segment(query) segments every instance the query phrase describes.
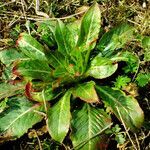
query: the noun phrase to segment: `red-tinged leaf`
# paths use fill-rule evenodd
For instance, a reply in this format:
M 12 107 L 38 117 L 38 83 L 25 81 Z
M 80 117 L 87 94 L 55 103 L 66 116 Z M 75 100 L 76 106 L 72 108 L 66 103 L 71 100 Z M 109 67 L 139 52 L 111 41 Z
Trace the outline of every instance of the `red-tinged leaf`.
M 27 80 L 38 79 L 44 81 L 50 81 L 51 79 L 51 71 L 52 71 L 47 62 L 39 60 L 34 60 L 28 59 L 30 60 L 26 60 L 18 62 L 16 66 L 14 66 L 13 71 L 14 74 L 17 75 L 21 76 L 27 79 Z
M 79 38 L 77 43 L 77 47 L 81 47 L 82 51 L 88 51 L 94 48 L 96 44 L 96 42 L 98 38 L 98 36 L 100 29 L 101 16 L 99 7 L 97 3 L 93 4 L 85 14 L 82 19 L 81 25 Z
M 43 119 L 43 116 L 42 116 L 35 111 L 43 111 L 43 106 L 42 106 L 39 104 L 34 104 L 29 101 L 24 97 L 17 96 L 19 97 L 14 97 L 12 98 L 7 101 L 7 105 L 8 107 L 1 113 L 0 114 L 0 134 L 1 140 L 7 141 L 7 140 L 19 138 L 28 131 L 28 129 L 32 127 L 35 124 L 39 122 Z
M 144 114 L 138 103 L 136 99 L 131 96 L 127 96 L 124 92 L 117 89 L 113 89 L 107 86 L 96 86 L 97 92 L 102 99 L 106 105 L 106 106 L 110 108 L 111 110 L 123 124 L 125 124 L 126 127 L 133 131 L 135 131 L 142 126 L 144 119 Z
M 26 33 L 21 33 L 16 43 L 17 43 L 17 45 L 22 52 L 27 56 L 32 59 L 36 59 L 40 60 L 47 61 L 44 51 L 45 51 L 43 46 L 35 39 L 30 35 Z
M 26 97 L 32 100 L 33 99 L 31 95 L 32 90 L 33 91 L 32 87 L 32 83 L 30 82 L 28 82 L 25 87 L 25 93 Z
M 76 97 L 78 97 L 82 100 L 88 103 L 99 103 L 99 99 L 95 90 L 95 83 L 92 81 L 86 83 L 80 84 L 73 89 L 73 95 Z
M 102 109 L 92 107 L 88 104 L 84 104 L 84 105 L 81 110 L 77 110 L 73 112 L 73 115 L 71 123 L 72 130 L 71 135 L 71 139 L 73 144 L 73 148 L 75 149 L 82 150 L 95 150 L 100 148 L 100 145 L 98 148 L 98 146 L 103 140 L 103 135 L 102 135 L 105 130 L 111 127 L 111 125 L 112 125 L 110 116 Z M 99 149 L 102 150 L 104 149 Z

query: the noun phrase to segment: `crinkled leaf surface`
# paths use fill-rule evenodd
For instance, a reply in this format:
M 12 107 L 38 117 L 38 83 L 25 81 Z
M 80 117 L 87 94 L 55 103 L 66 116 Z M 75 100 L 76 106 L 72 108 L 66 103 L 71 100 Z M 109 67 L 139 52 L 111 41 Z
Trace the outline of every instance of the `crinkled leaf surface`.
M 142 87 L 146 86 L 150 81 L 150 73 L 139 73 L 136 78 L 136 80 L 139 86 Z
M 116 115 L 119 120 L 123 121 L 127 128 L 132 129 L 130 130 L 135 131 L 136 129 L 141 127 L 144 119 L 144 115 L 142 110 L 139 105 L 136 99 L 130 96 L 128 96 L 123 92 L 117 89 L 113 89 L 107 86 L 97 86 L 97 91 L 99 95 L 103 100 L 107 107 L 111 108 L 111 111 Z
M 16 65 L 18 66 L 13 67 L 16 69 L 13 69 L 13 73 L 17 75 L 22 76 L 26 78 L 33 79 L 37 79 L 41 80 L 40 79 L 44 81 L 48 81 L 51 80 L 51 69 L 48 64 L 49 63 L 47 63 L 43 61 L 37 60 L 25 60 L 20 62 Z
M 112 61 L 109 59 L 102 57 L 99 55 L 95 57 L 91 62 L 90 67 L 87 72 L 86 74 L 89 76 L 91 76 L 97 79 L 102 79 L 110 76 L 117 70 L 118 66 L 118 65 L 116 62 L 114 65 L 113 61 Z
M 20 93 L 24 90 L 25 86 L 25 85 L 21 84 L 17 84 L 15 85 L 8 83 L 1 83 L 0 86 L 0 100 L 6 98 L 6 97 L 10 97 Z
M 95 83 L 92 81 L 89 82 L 77 85 L 73 90 L 73 95 L 76 97 L 78 97 L 82 100 L 88 103 L 100 102 L 99 101 L 99 99 L 95 90 Z
M 13 97 L 7 101 L 7 105 L 8 107 L 1 113 L 0 114 L 0 131 L 1 139 L 7 140 L 11 139 L 15 139 L 20 137 L 25 133 L 26 133 L 29 128 L 30 128 L 35 124 L 39 122 L 43 119 L 43 116 L 39 115 L 35 110 L 39 110 L 39 111 L 43 109 L 41 105 L 37 104 L 34 104 L 29 101 L 24 97 Z
M 44 51 L 45 51 L 43 46 L 35 39 L 30 35 L 26 33 L 21 33 L 17 41 L 17 44 L 19 48 L 23 53 L 24 54 L 30 58 L 32 59 L 36 59 L 46 61 L 46 57 Z
M 100 40 L 97 45 L 97 49 L 99 49 L 102 53 L 103 55 L 108 56 L 116 49 L 122 48 L 128 41 L 132 40 L 133 36 L 133 31 L 134 31 L 133 27 L 132 27 L 127 24 L 123 24 L 117 27 L 112 29 L 104 34 Z
M 52 138 L 57 141 L 61 143 L 62 143 L 64 139 L 68 132 L 70 123 L 71 116 L 70 111 L 70 100 L 71 92 L 69 91 L 67 91 L 63 97 L 51 108 L 48 111 L 48 120 L 47 122 L 48 130 Z
M 102 133 L 103 131 L 111 126 L 111 119 L 109 115 L 101 109 L 92 107 L 88 104 L 84 104 L 83 108 L 80 110 L 78 110 L 74 111 L 71 124 L 72 130 L 71 138 L 73 145 L 74 149 L 89 150 L 93 150 L 97 149 L 97 145 L 100 141 L 101 140 L 100 136 L 96 136 Z

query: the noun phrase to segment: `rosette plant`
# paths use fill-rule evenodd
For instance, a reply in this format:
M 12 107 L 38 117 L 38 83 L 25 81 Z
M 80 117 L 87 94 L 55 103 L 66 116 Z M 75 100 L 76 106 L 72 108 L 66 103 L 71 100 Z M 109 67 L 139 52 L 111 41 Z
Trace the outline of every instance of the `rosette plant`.
M 119 62 L 124 61 L 127 69 L 134 73 L 138 66 L 138 58 L 130 52 L 123 50 L 124 45 L 132 39 L 134 30 L 130 25 L 123 24 L 103 34 L 100 32 L 101 20 L 101 16 L 98 4 L 94 3 L 84 15 L 81 20 L 77 20 L 73 22 L 65 23 L 60 20 L 43 22 L 39 23 L 38 32 L 40 36 L 40 42 L 27 33 L 21 33 L 18 39 L 16 48 L 11 48 L 0 52 L 0 57 L 3 68 L 0 87 L 1 110 L 0 117 L 0 139 L 3 141 L 19 138 L 29 130 L 35 124 L 43 120 L 44 120 L 51 138 L 56 142 L 63 143 L 66 137 L 69 137 L 72 142 L 72 148 L 75 149 L 90 150 L 97 149 L 98 143 L 100 143 L 103 137 L 105 129 L 111 128 L 113 123 L 111 117 L 113 115 L 117 117 L 124 126 L 132 131 L 135 131 L 140 128 L 143 122 L 143 112 L 135 98 L 116 88 L 110 86 L 104 79 L 109 77 L 117 71 Z

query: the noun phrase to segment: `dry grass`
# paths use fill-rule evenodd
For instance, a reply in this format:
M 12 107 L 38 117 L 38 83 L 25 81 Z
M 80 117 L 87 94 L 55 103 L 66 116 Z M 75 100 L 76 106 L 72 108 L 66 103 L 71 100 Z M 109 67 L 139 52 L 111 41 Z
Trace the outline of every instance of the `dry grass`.
M 90 5 L 94 1 L 82 0 L 52 0 L 54 1 L 46 0 L 40 0 L 39 8 L 36 4 L 34 0 L 1 0 L 0 3 L 0 50 L 8 47 L 13 45 L 19 33 L 23 31 L 28 29 L 30 23 L 31 27 L 35 22 L 40 21 L 47 19 L 54 19 L 60 17 L 65 19 L 79 15 L 76 11 L 80 10 L 81 12 L 85 10 L 79 9 L 81 6 L 86 6 Z M 140 0 L 142 1 L 134 0 L 96 0 L 99 4 L 102 14 L 102 25 L 106 30 L 123 22 L 127 22 L 133 24 L 139 33 L 139 34 L 146 35 L 150 36 L 150 0 Z M 118 146 L 120 150 L 133 149 L 132 145 L 136 145 L 138 150 L 142 144 L 143 149 L 150 149 L 147 143 L 148 139 L 150 136 L 150 132 L 145 129 L 141 129 L 139 133 L 131 135 L 131 140 L 128 139 L 125 144 Z M 37 141 L 33 142 L 33 146 L 37 143 L 41 146 L 46 145 L 46 142 L 42 141 L 40 143 L 40 139 Z M 30 147 L 30 144 L 25 145 L 25 146 Z M 52 143 L 48 141 L 48 145 Z M 149 105 L 145 105 L 146 108 Z M 36 145 L 38 148 L 38 144 Z M 129 141 L 132 140 L 132 142 Z M 35 148 L 31 146 L 32 148 Z

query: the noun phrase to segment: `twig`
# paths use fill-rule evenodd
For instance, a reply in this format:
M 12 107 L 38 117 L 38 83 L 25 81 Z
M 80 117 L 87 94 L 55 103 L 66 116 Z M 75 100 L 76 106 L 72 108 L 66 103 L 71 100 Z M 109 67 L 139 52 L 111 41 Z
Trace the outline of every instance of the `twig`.
M 26 13 L 25 10 L 24 6 L 25 2 L 22 0 L 21 1 L 21 2 L 23 13 L 24 16 L 26 21 L 27 21 Z
M 88 139 L 86 139 L 73 148 L 70 150 L 77 149 L 77 147 L 80 147 L 86 144 L 86 143 L 100 134 L 110 127 L 111 127 L 113 123 L 110 124 L 104 128 L 96 134 L 90 138 Z
M 57 18 L 53 17 L 55 18 L 45 18 L 41 17 L 41 19 L 39 16 L 35 16 L 38 18 L 27 16 L 26 15 L 27 19 L 26 17 L 27 20 L 38 21 L 40 22 L 41 21 L 53 20 L 57 20 L 58 19 L 63 20 L 71 18 L 86 12 L 86 10 L 82 11 L 79 12 L 65 17 Z M 25 19 L 25 17 L 24 16 L 20 16 L 21 19 Z M 15 16 L 14 15 L 10 13 L 9 15 L 11 16 Z M 0 14 L 1 17 L 1 15 L 5 16 L 5 14 Z
M 1 5 L 0 4 L 0 8 L 10 4 L 16 2 L 16 0 L 12 0 L 11 2 L 5 3 Z
M 42 148 L 41 142 L 35 129 L 35 133 L 38 141 L 39 147 L 40 150 L 44 150 Z
M 134 134 L 138 148 L 140 150 L 140 146 L 139 141 L 135 132 Z
M 49 17 L 46 13 L 39 11 L 39 8 L 40 4 L 39 0 L 35 0 L 35 11 L 37 15 L 42 16 L 46 18 L 50 18 Z
M 35 110 L 34 111 L 34 112 L 45 117 L 46 117 L 46 114 L 42 112 Z
M 127 135 L 128 135 L 129 139 L 132 144 L 132 146 L 133 146 L 135 150 L 137 150 L 137 149 L 134 143 L 131 138 L 126 126 L 123 120 L 119 110 L 117 106 L 116 106 L 119 116 L 124 127 Z

